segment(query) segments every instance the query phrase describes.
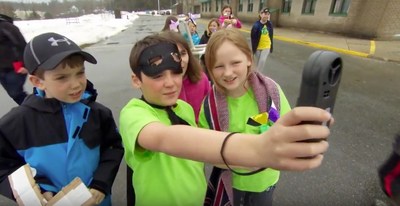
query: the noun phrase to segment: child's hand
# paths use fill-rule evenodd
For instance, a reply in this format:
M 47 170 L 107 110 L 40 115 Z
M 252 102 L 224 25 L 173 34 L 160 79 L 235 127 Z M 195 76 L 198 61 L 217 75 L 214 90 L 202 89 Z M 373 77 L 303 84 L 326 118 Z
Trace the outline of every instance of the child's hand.
M 300 142 L 309 139 L 326 139 L 331 132 L 327 126 L 308 124 L 299 124 L 302 122 L 309 121 L 326 122 L 332 119 L 331 114 L 319 108 L 313 107 L 297 107 L 281 117 L 268 131 L 262 134 L 265 138 L 265 144 L 261 145 L 264 147 L 261 151 L 265 151 L 263 155 L 267 156 L 272 168 L 280 170 L 306 170 L 318 167 L 322 163 L 323 157 L 323 153 L 327 151 L 329 145 L 327 141 L 319 141 L 310 143 Z
M 27 74 L 28 72 L 26 68 L 25 67 L 21 67 L 18 72 L 20 74 Z
M 92 195 L 92 199 L 93 198 L 96 205 L 99 205 L 103 200 L 105 196 L 105 194 L 95 189 L 92 188 L 88 190 L 90 191 Z
M 42 194 L 44 198 L 48 201 L 53 198 L 54 194 L 52 192 L 48 191 L 47 191 Z
M 237 20 L 236 19 L 232 19 L 231 22 L 231 23 L 235 25 L 236 23 L 237 25 Z
M 227 24 L 231 24 L 231 20 L 229 19 L 224 19 L 224 23 Z

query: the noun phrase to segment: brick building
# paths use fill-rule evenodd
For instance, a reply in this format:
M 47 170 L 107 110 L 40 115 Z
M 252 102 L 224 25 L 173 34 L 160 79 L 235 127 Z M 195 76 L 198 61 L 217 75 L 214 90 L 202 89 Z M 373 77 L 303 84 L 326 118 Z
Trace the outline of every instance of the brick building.
M 220 15 L 222 7 L 227 4 L 233 8 L 233 12 L 241 21 L 248 22 L 255 22 L 258 18 L 258 12 L 264 7 L 269 7 L 272 12 L 271 17 L 275 26 L 299 28 L 303 29 L 314 30 L 337 33 L 353 36 L 369 38 L 384 39 L 388 40 L 395 39 L 400 39 L 400 0 L 182 0 L 185 1 L 198 1 L 193 4 L 197 4 L 201 5 L 200 10 L 201 15 L 206 18 L 217 17 Z

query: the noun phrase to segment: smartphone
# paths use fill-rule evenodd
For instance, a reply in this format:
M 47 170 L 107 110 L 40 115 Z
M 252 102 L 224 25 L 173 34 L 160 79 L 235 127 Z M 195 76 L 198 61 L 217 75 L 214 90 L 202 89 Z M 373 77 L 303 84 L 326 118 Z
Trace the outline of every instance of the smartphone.
M 299 96 L 297 100 L 297 106 L 312 106 L 321 108 L 331 113 L 333 113 L 336 98 L 340 84 L 343 67 L 343 63 L 341 58 L 336 52 L 319 50 L 311 54 L 304 66 L 303 70 Z M 329 122 L 304 122 L 301 124 L 321 124 L 329 126 Z M 323 139 L 313 139 L 311 140 L 305 140 L 305 142 L 321 141 Z

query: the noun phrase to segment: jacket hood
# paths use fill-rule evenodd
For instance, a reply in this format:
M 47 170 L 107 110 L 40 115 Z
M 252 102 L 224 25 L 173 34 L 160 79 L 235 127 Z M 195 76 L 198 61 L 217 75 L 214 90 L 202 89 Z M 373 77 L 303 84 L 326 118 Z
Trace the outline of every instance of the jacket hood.
M 0 22 L 3 21 L 11 23 L 13 23 L 13 18 L 9 16 L 2 14 L 0 14 Z

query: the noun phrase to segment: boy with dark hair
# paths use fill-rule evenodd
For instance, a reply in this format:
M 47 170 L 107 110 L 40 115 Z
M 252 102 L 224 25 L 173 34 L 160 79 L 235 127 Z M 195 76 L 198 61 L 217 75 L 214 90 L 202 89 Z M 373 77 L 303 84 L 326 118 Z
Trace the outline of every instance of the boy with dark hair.
M 250 168 L 268 167 L 281 170 L 305 170 L 318 167 L 322 162 L 323 154 L 328 148 L 328 143 L 324 141 L 309 143 L 301 143 L 301 140 L 325 137 L 329 136 L 329 128 L 321 125 L 297 125 L 301 122 L 306 121 L 324 122 L 331 119 L 331 115 L 322 109 L 307 107 L 296 108 L 281 117 L 267 132 L 257 135 L 222 132 L 204 129 L 196 128 L 194 112 L 190 105 L 178 98 L 181 91 L 183 74 L 180 55 L 176 44 L 158 34 L 144 38 L 136 43 L 132 49 L 129 60 L 132 71 L 132 85 L 143 92 L 140 99 L 134 98 L 125 105 L 120 114 L 120 129 L 125 149 L 125 159 L 128 165 L 134 170 L 132 183 L 135 189 L 136 205 L 159 205 L 172 206 L 203 205 L 206 191 L 206 178 L 204 172 L 204 162 L 216 165 L 230 164 Z M 308 159 L 300 157 L 314 157 Z
M 74 42 L 66 37 L 56 33 L 44 33 L 33 38 L 27 45 L 24 52 L 24 61 L 29 74 L 29 80 L 34 87 L 35 92 L 27 97 L 21 106 L 14 108 L 10 112 L 0 119 L 0 193 L 8 198 L 16 200 L 7 177 L 23 165 L 27 164 L 36 171 L 35 180 L 39 186 L 44 197 L 49 200 L 64 187 L 77 177 L 88 187 L 96 204 L 105 205 L 111 205 L 111 189 L 123 155 L 122 141 L 113 118 L 111 110 L 99 103 L 95 102 L 97 94 L 91 82 L 86 79 L 84 60 L 93 64 L 97 63 L 96 59 L 90 54 L 81 50 Z

